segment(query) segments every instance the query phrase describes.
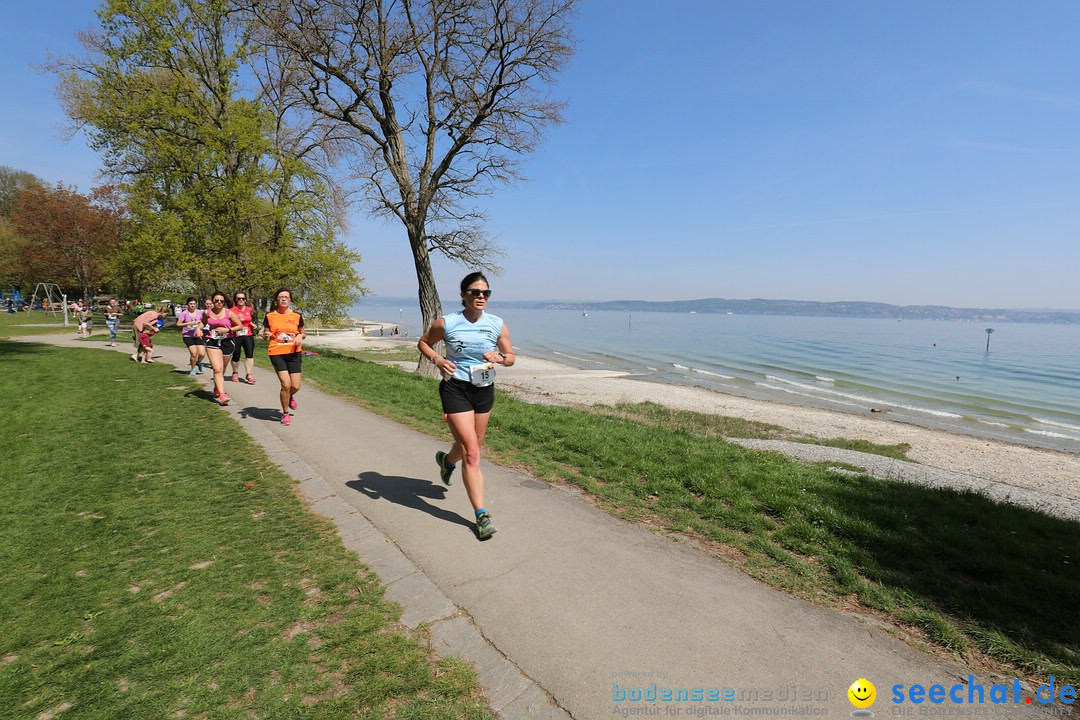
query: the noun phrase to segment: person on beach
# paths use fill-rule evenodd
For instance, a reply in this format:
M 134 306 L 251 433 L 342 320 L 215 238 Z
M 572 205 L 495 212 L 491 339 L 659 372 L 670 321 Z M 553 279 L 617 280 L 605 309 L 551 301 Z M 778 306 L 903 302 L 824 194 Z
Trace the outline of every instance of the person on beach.
M 206 339 L 203 331 L 205 311 L 198 308 L 198 301 L 193 297 L 188 297 L 186 303 L 185 308 L 179 312 L 176 325 L 181 328 L 182 338 L 189 352 L 190 377 L 203 373 L 203 362 L 206 358 Z
M 486 277 L 480 271 L 465 276 L 460 285 L 463 310 L 440 318 L 422 335 L 417 345 L 421 353 L 438 367 L 444 377 L 439 388 L 444 413 L 455 441 L 449 452 L 437 451 L 435 458 L 442 482 L 451 485 L 453 472 L 459 462 L 465 462 L 462 473 L 466 490 L 476 516 L 476 532 L 480 539 L 488 539 L 497 531 L 484 504 L 484 486 L 480 463 L 480 456 L 495 398 L 494 387 L 495 365 L 513 366 L 515 358 L 507 326 L 499 317 L 485 312 L 491 291 Z M 446 357 L 441 356 L 433 347 L 441 341 L 445 341 Z
M 292 413 L 298 406 L 295 396 L 300 391 L 302 376 L 301 369 L 303 356 L 302 343 L 306 336 L 302 314 L 291 309 L 292 296 L 289 288 L 281 288 L 275 294 L 275 307 L 264 315 L 263 324 L 263 337 L 268 343 L 269 358 L 280 383 L 279 398 L 282 411 L 281 423 L 286 426 L 292 425 Z
M 245 355 L 244 361 L 245 369 L 245 383 L 254 384 L 256 379 L 252 376 L 255 335 L 255 325 L 257 318 L 254 308 L 246 302 L 246 292 L 236 292 L 234 296 L 233 312 L 242 318 L 243 329 L 237 333 L 235 350 L 231 360 L 232 371 L 231 382 L 239 382 L 238 371 L 241 354 Z
M 145 347 L 141 341 L 140 336 L 144 334 L 151 335 L 157 331 L 157 323 L 164 311 L 154 308 L 151 303 L 146 310 L 134 319 L 132 326 L 135 353 L 131 357 L 131 359 L 138 362 L 141 348 Z M 149 359 L 148 357 L 149 362 L 153 362 L 152 357 L 152 346 Z
M 228 300 L 224 293 L 217 291 L 211 297 L 213 307 L 205 316 L 209 332 L 206 342 L 206 350 L 213 373 L 214 396 L 222 407 L 227 405 L 230 399 L 225 391 L 224 374 L 228 360 L 233 355 L 235 348 L 235 333 L 243 327 L 241 320 L 228 306 Z
M 111 298 L 104 310 L 106 326 L 109 332 L 110 344 L 111 347 L 117 347 L 116 341 L 123 309 L 115 298 Z

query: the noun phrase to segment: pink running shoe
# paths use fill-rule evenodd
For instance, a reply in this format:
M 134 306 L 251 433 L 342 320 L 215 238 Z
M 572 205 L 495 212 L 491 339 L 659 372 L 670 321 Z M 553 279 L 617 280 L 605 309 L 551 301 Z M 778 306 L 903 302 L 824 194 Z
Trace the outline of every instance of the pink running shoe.
M 231 381 L 234 382 L 239 382 L 239 379 L 238 374 L 234 373 L 231 376 Z
M 229 402 L 229 396 L 223 392 L 218 398 L 219 404 L 222 406 L 226 406 Z
M 291 396 L 289 402 L 289 408 L 293 410 L 296 410 L 298 406 L 297 402 L 294 396 Z
M 281 420 L 282 425 L 286 426 L 290 426 L 292 421 L 292 416 L 288 413 L 284 413 Z
M 255 379 L 252 375 L 247 375 L 245 379 L 246 383 L 250 385 L 251 385 L 255 384 L 256 380 Z

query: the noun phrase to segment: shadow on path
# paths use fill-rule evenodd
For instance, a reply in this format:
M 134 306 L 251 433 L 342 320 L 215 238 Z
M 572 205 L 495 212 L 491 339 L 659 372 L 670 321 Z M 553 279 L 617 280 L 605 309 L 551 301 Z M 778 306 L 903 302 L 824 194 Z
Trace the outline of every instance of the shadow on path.
M 251 418 L 264 421 L 280 422 L 282 417 L 281 411 L 276 409 L 250 406 L 240 409 L 238 412 L 241 418 Z
M 397 476 L 385 476 L 375 472 L 363 472 L 358 475 L 358 479 L 347 483 L 346 486 L 362 493 L 372 499 L 384 499 L 396 504 L 424 512 L 438 519 L 464 526 L 472 530 L 475 524 L 458 514 L 431 504 L 423 498 L 440 500 L 446 497 L 446 489 L 429 481 Z

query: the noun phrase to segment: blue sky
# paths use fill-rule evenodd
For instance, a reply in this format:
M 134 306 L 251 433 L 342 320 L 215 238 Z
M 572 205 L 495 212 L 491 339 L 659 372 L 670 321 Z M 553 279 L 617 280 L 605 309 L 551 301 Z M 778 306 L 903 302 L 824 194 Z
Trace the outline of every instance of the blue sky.
M 578 51 L 554 92 L 570 102 L 564 126 L 556 127 L 522 169 L 528 179 L 485 200 L 490 229 L 507 252 L 502 276 L 491 279 L 498 296 L 515 299 L 681 299 L 707 297 L 855 300 L 963 306 L 1080 308 L 1080 4 L 1066 0 L 910 2 L 759 0 L 690 1 L 660 5 L 642 0 L 585 0 L 576 23 Z M 87 189 L 100 163 L 79 137 L 65 144 L 58 133 L 64 119 L 54 96 L 54 79 L 29 65 L 77 48 L 74 32 L 93 26 L 95 4 L 42 0 L 8 7 L 1 33 L 0 163 Z M 415 275 L 402 229 L 355 214 L 348 238 L 365 259 L 360 268 L 370 289 L 383 296 L 415 296 Z M 441 261 L 435 267 L 445 302 L 465 270 Z

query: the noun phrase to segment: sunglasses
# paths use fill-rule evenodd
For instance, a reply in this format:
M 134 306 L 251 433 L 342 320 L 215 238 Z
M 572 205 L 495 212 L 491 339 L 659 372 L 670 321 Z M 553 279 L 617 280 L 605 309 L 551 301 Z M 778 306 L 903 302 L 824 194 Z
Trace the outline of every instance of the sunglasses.
M 482 296 L 486 298 L 490 297 L 492 292 L 490 289 L 469 288 L 465 292 L 474 297 L 478 297 Z
M 217 303 L 223 303 L 226 301 L 223 299 L 214 299 L 212 302 L 216 304 Z
M 246 296 L 237 296 L 235 299 L 238 301 L 245 300 L 246 300 Z

